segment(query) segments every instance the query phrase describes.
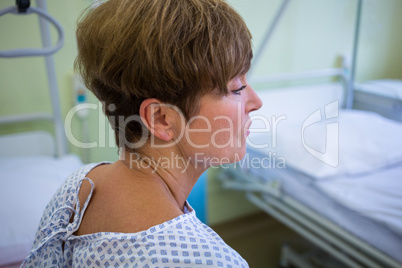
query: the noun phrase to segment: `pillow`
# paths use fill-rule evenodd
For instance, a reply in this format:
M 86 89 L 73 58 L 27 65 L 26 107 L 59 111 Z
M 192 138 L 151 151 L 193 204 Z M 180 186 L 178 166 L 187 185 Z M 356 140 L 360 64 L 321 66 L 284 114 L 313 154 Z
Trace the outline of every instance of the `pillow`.
M 275 157 L 282 157 L 288 165 L 314 178 L 319 179 L 348 174 L 352 175 L 365 173 L 396 164 L 402 164 L 402 124 L 396 122 L 371 112 L 355 110 L 341 110 L 338 117 L 336 111 L 328 109 L 325 113 L 332 115 L 326 118 L 320 118 L 319 114 L 314 114 L 302 121 L 288 121 L 284 120 L 277 125 L 275 133 L 255 133 L 251 130 L 248 143 L 249 147 L 256 149 L 267 155 L 275 153 Z M 268 144 L 269 146 L 262 148 L 261 144 Z
M 56 158 L 44 156 L 32 157 L 18 157 L 0 158 L 0 214 L 2 218 L 0 225 L 0 265 L 22 261 L 28 254 L 33 244 L 35 234 L 37 230 L 41 216 L 47 204 L 62 182 L 74 171 L 83 165 L 77 156 L 68 155 L 61 158 Z

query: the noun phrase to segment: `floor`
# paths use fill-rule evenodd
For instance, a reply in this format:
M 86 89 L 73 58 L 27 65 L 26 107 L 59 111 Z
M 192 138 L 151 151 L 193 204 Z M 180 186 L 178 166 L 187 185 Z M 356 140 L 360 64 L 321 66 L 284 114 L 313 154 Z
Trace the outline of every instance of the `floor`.
M 291 245 L 293 248 L 302 251 L 310 246 L 297 234 L 282 224 L 265 213 L 261 212 L 256 213 L 256 214 L 225 223 L 213 226 L 211 226 L 222 238 L 226 243 L 234 249 L 248 262 L 249 266 L 253 268 L 265 267 L 278 267 L 280 256 L 281 246 L 286 243 Z

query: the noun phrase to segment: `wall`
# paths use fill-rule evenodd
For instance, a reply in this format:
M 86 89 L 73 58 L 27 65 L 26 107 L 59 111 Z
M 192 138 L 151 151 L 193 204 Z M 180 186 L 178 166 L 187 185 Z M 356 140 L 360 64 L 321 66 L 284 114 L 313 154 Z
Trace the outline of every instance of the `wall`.
M 291 2 L 288 9 L 255 70 L 255 75 L 270 74 L 280 72 L 297 71 L 331 67 L 335 66 L 337 57 L 342 54 L 350 55 L 353 35 L 353 26 L 356 7 L 356 1 L 346 0 L 300 0 Z M 402 46 L 402 32 L 399 28 L 402 24 L 402 16 L 398 16 L 402 8 L 402 0 L 364 0 L 362 23 L 356 79 L 359 81 L 384 78 L 402 78 L 402 54 L 399 50 Z M 0 59 L 0 116 L 5 115 L 38 111 L 51 111 L 47 89 L 44 61 L 40 58 L 24 58 L 22 59 Z M 66 34 L 65 45 L 55 56 L 55 62 L 62 103 L 61 108 L 64 117 L 73 105 L 71 85 L 71 77 L 76 50 L 74 32 L 77 17 L 91 1 L 87 0 L 50 0 L 48 4 L 48 10 L 63 26 Z M 209 222 L 213 224 L 225 221 L 246 214 L 254 212 L 255 208 L 243 198 L 243 194 L 222 190 L 212 171 L 209 175 L 208 189 L 209 197 Z M 32 15 L 24 17 L 12 15 L 0 16 L 0 49 L 7 49 L 19 46 L 40 46 L 40 42 L 37 18 Z M 282 1 L 276 0 L 269 1 L 263 0 L 229 0 L 245 19 L 254 37 L 254 49 L 260 48 L 262 38 L 276 9 Z M 108 135 L 109 128 L 98 130 L 104 122 L 104 117 L 98 115 L 99 111 L 92 110 L 88 116 L 89 132 L 89 141 L 97 141 L 101 148 L 89 149 L 90 161 L 94 162 L 104 160 L 113 161 L 117 159 L 117 151 L 113 144 L 113 137 Z M 0 128 L 0 134 L 43 128 L 51 129 L 51 125 L 42 122 L 22 125 L 12 125 Z M 72 125 L 73 133 L 80 140 L 81 130 L 80 121 L 75 117 Z M 1 0 L 0 9 L 14 4 L 15 0 Z M 83 154 L 82 150 L 70 144 L 71 153 Z M 97 104 L 96 99 L 90 94 L 89 102 Z M 263 89 L 264 85 L 254 85 L 257 90 Z
M 301 0 L 297 1 L 291 1 L 264 53 L 255 70 L 256 75 L 293 71 L 298 71 L 333 67 L 337 56 L 342 54 L 350 56 L 351 52 L 357 1 L 343 0 Z M 363 4 L 356 80 L 360 81 L 383 78 L 402 78 L 402 56 L 400 49 L 402 42 L 402 33 L 399 28 L 402 24 L 402 17 L 398 15 L 402 9 L 402 2 L 397 0 L 364 0 Z M 260 48 L 263 36 L 276 10 L 282 1 L 277 0 L 271 1 L 255 0 L 251 2 L 242 0 L 231 0 L 233 5 L 245 19 L 254 37 L 254 45 L 255 51 Z

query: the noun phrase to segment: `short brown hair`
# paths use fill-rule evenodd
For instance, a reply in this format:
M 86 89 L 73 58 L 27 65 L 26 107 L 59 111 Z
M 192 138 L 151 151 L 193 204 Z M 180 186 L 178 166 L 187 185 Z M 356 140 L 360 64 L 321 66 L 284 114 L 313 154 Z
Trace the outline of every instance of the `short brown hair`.
M 88 11 L 79 21 L 77 30 L 78 56 L 75 62 L 76 69 L 80 72 L 86 85 L 103 104 L 104 108 L 113 103 L 117 109 L 104 109 L 106 116 L 127 116 L 138 115 L 140 105 L 146 98 L 156 98 L 163 102 L 177 106 L 183 113 L 187 120 L 196 113 L 200 97 L 216 88 L 223 95 L 228 93 L 227 84 L 231 79 L 248 71 L 252 56 L 251 35 L 241 16 L 224 0 L 110 0 Z M 116 134 L 116 142 L 118 146 L 126 143 L 121 138 L 133 143 L 142 132 L 138 123 L 128 124 L 124 132 L 111 122 Z M 121 132 L 126 134 L 122 137 Z

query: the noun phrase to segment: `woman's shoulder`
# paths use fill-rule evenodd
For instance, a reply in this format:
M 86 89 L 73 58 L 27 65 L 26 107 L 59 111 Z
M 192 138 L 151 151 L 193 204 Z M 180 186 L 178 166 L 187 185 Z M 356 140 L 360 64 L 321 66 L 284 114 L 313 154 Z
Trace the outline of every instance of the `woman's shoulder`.
M 85 181 L 80 185 L 79 196 L 80 203 L 85 202 L 90 193 L 92 188 L 94 188 L 90 202 L 85 212 L 85 216 L 76 234 L 81 235 L 103 232 L 128 233 L 134 233 L 139 231 L 146 230 L 150 227 L 167 221 L 183 214 L 177 207 L 173 205 L 171 200 L 147 178 L 140 178 L 131 174 L 126 174 L 124 169 L 119 168 L 119 164 L 114 163 L 110 165 L 98 166 L 85 175 L 89 182 Z

